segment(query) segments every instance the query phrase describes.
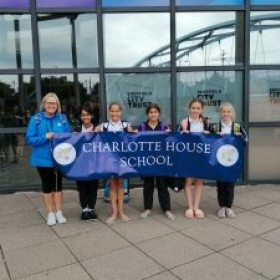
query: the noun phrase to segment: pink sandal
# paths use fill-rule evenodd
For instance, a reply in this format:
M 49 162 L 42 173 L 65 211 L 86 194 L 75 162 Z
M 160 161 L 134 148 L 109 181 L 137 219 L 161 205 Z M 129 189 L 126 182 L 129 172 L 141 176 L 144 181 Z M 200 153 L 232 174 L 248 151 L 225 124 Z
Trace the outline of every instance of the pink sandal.
M 106 223 L 108 225 L 112 225 L 117 218 L 118 217 L 113 216 L 109 216 L 111 217 L 107 218 Z
M 204 212 L 200 209 L 194 209 L 194 213 L 196 218 L 201 219 L 203 219 L 205 217 Z
M 193 219 L 194 217 L 194 210 L 192 209 L 187 209 L 185 212 L 185 217 L 188 219 Z

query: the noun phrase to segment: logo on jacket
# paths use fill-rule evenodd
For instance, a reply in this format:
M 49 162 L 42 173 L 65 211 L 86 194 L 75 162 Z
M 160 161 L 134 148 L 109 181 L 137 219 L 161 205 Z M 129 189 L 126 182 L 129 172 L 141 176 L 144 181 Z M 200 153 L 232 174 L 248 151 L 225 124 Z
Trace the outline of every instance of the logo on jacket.
M 224 166 L 227 167 L 233 166 L 238 160 L 239 158 L 239 153 L 237 149 L 232 145 L 227 144 L 220 147 L 217 152 L 216 157 L 219 163 Z
M 76 155 L 76 151 L 74 147 L 74 146 L 69 143 L 61 143 L 54 148 L 53 152 L 53 156 L 56 162 L 61 165 L 66 165 L 70 164 L 75 161 Z

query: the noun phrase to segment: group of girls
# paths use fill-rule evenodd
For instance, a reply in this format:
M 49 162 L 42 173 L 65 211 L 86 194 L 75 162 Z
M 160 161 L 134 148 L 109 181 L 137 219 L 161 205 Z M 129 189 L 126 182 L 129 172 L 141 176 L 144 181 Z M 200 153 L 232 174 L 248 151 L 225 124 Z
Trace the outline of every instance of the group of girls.
M 111 103 L 108 108 L 109 120 L 95 127 L 92 124 L 93 112 L 90 103 L 85 103 L 82 108 L 81 117 L 81 126 L 75 129 L 75 132 L 102 132 L 106 131 L 113 132 L 123 131 L 130 132 L 157 131 L 169 132 L 170 128 L 160 120 L 161 108 L 155 103 L 150 103 L 146 109 L 147 120 L 139 125 L 138 129 L 134 130 L 128 122 L 122 120 L 122 107 L 120 103 L 116 102 Z M 234 122 L 235 118 L 235 111 L 233 107 L 230 103 L 223 103 L 220 107 L 220 124 L 212 127 L 207 120 L 203 117 L 204 102 L 200 99 L 196 98 L 189 103 L 189 116 L 181 121 L 180 130 L 184 133 L 194 132 L 199 133 L 216 133 L 220 135 L 227 134 L 234 134 L 238 136 L 246 137 L 244 129 L 238 124 Z M 147 218 L 152 214 L 154 187 L 157 186 L 159 204 L 166 218 L 172 220 L 175 218 L 171 211 L 170 202 L 170 197 L 165 177 L 159 176 L 143 177 L 144 184 L 143 191 L 144 209 L 139 218 Z M 98 219 L 94 209 L 97 197 L 98 183 L 95 179 L 90 181 L 77 181 L 77 186 L 80 202 L 82 209 L 81 219 L 86 221 Z M 194 178 L 185 178 L 185 196 L 188 207 L 185 213 L 185 217 L 189 219 L 197 218 L 200 219 L 204 218 L 204 213 L 200 208 L 200 202 L 203 186 L 203 179 Z M 123 206 L 124 189 L 123 188 L 123 178 L 109 178 L 110 192 L 110 197 L 112 212 L 106 221 L 109 226 L 118 218 L 124 222 L 130 221 L 129 216 L 124 213 Z M 217 186 L 218 200 L 220 207 L 218 214 L 219 218 L 229 217 L 232 218 L 235 216 L 232 206 L 234 195 L 234 183 L 217 181 Z M 57 222 L 67 222 L 61 211 L 61 201 L 56 209 L 56 213 L 53 213 L 53 209 L 49 206 L 51 201 L 45 201 L 48 210 L 47 225 L 53 225 Z M 48 179 L 42 172 L 42 166 L 34 164 L 37 168 L 42 179 L 43 191 L 45 195 L 45 185 L 53 185 L 54 179 L 50 181 L 50 174 L 54 172 L 58 173 L 54 165 L 46 167 L 51 168 Z M 34 130 L 34 119 L 29 125 L 26 138 L 27 142 L 33 146 L 33 150 L 38 148 L 38 143 L 34 140 L 37 136 Z M 60 112 L 59 110 L 50 114 L 47 105 L 51 103 L 47 98 L 53 98 L 53 94 L 43 100 L 44 116 L 47 120 L 56 117 Z M 53 132 L 63 132 L 62 128 L 50 131 L 43 130 L 46 133 L 44 143 L 52 138 Z M 49 188 L 47 192 L 54 192 L 55 196 L 55 190 Z M 61 187 L 61 174 L 58 180 Z M 193 194 L 192 189 L 193 182 L 195 186 Z M 57 96 L 55 101 L 59 104 Z M 64 132 L 68 132 L 68 127 Z

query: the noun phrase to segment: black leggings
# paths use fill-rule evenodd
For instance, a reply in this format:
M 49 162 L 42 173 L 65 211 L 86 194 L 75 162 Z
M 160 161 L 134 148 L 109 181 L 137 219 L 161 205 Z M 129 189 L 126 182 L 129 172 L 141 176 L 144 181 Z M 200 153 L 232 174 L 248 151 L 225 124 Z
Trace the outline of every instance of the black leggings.
M 42 184 L 42 189 L 43 193 L 47 193 L 46 194 L 54 192 L 61 192 L 62 190 L 62 175 L 58 169 L 54 167 L 37 167 L 38 172 L 40 176 Z
M 143 194 L 144 200 L 144 206 L 145 210 L 151 210 L 153 206 L 153 200 L 154 186 L 155 181 L 156 179 L 156 184 L 158 191 L 158 198 L 161 209 L 165 212 L 166 211 L 170 211 L 170 197 L 168 189 L 165 178 L 163 177 L 157 176 L 159 177 L 145 177 L 143 178 L 144 182 Z
M 81 204 L 82 209 L 88 208 L 90 209 L 94 209 L 96 204 L 98 187 L 98 180 L 91 180 L 89 181 L 76 181 L 77 187 L 79 194 L 80 206 Z
M 224 207 L 231 208 L 233 203 L 234 197 L 234 190 L 235 184 L 230 182 L 224 182 L 218 181 L 217 184 L 217 188 L 218 200 L 220 207 Z

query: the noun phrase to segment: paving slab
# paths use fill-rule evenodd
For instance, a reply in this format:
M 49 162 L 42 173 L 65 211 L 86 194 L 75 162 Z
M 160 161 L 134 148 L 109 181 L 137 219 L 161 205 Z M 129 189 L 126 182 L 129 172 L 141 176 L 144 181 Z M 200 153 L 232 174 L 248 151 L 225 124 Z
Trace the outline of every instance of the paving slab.
M 193 260 L 198 259 L 206 255 L 213 253 L 213 251 L 182 234 L 178 233 L 175 233 L 160 237 L 155 239 L 138 244 L 137 246 L 149 256 L 165 267 L 169 269 L 183 264 Z
M 280 246 L 276 246 L 268 241 L 263 240 L 259 238 L 254 238 L 243 243 L 221 251 L 221 253 L 229 258 L 242 265 L 246 267 L 267 278 L 272 279 L 280 275 L 280 265 L 279 267 L 280 259 Z
M 5 265 L 3 260 L 0 258 L 0 280 L 8 280 L 10 279 Z
M 35 225 L 44 224 L 45 224 L 45 222 L 42 218 L 40 214 L 34 209 L 35 210 L 29 209 L 31 210 L 22 210 L 21 212 L 11 213 L 4 215 L 0 215 L 0 232 L 5 229 L 16 229 L 22 227 L 27 227 Z
M 15 229 L 2 230 L 0 234 L 0 243 L 2 248 L 4 252 L 11 250 L 19 249 L 25 247 L 43 243 L 49 242 L 57 239 L 58 238 L 51 228 L 45 225 L 38 225 L 34 226 L 27 227 Z
M 96 280 L 141 280 L 147 278 L 160 272 L 164 270 L 164 268 L 137 249 L 131 246 L 130 247 L 115 251 L 109 254 L 104 255 L 83 261 L 82 264 L 86 269 L 91 276 Z
M 243 193 L 239 195 L 235 195 L 234 201 L 234 205 L 235 205 L 241 208 L 248 209 L 248 210 L 251 209 L 255 208 L 271 203 L 271 201 L 263 198 L 257 197 L 255 196 L 254 191 L 249 192 Z
M 180 231 L 184 234 L 199 242 L 216 251 L 232 246 L 252 237 L 252 235 L 231 227 L 232 226 L 227 226 L 217 221 L 208 219 L 204 219 L 200 225 L 201 226 L 194 227 Z
M 153 239 L 157 237 L 165 235 L 174 232 L 174 229 L 171 228 L 167 226 L 152 218 L 149 218 L 145 219 L 139 219 L 125 223 L 120 224 L 112 226 L 114 227 L 112 228 L 126 239 L 134 243 L 138 243 L 149 239 Z
M 12 280 L 14 279 L 21 278 L 38 273 L 60 267 L 70 264 L 75 263 L 76 260 L 66 247 L 59 241 L 53 241 L 53 242 L 32 246 L 6 252 L 5 257 Z
M 262 235 L 260 235 L 260 238 L 262 238 L 266 240 L 270 241 L 279 245 L 280 247 L 280 228 L 278 228 Z
M 144 279 L 147 280 L 176 280 L 181 279 L 167 271 L 165 271 L 165 272 L 157 274 L 157 275 Z
M 279 202 L 280 200 L 280 191 L 279 187 L 274 188 L 265 186 L 262 186 L 261 190 L 260 188 L 257 189 L 253 192 L 256 197 L 268 200 L 272 202 Z
M 256 214 L 252 212 L 245 212 L 243 213 L 237 214 L 235 218 L 233 219 L 220 219 L 221 222 L 234 227 L 241 230 L 253 235 L 259 235 L 263 233 L 267 232 L 280 226 L 280 222 L 275 220 L 270 219 L 266 217 Z
M 272 203 L 267 205 L 257 208 L 253 209 L 252 208 L 252 212 L 257 213 L 272 219 L 276 219 L 280 221 L 280 204 L 278 203 Z M 280 196 L 280 193 L 279 194 Z
M 42 273 L 30 276 L 19 279 L 20 280 L 92 280 L 92 279 L 84 269 L 78 264 L 73 264 L 71 265 L 65 266 L 60 268 L 48 271 L 46 271 Z
M 65 238 L 64 241 L 76 257 L 79 260 L 83 260 L 114 251 L 125 247 L 130 246 L 130 243 L 128 242 L 117 233 L 113 231 L 109 228 L 102 230 L 98 230 Z
M 24 210 L 32 210 L 35 208 L 34 207 L 30 202 L 28 198 L 23 194 L 13 194 L 9 195 L 1 195 L 0 198 L 0 216 L 20 212 Z
M 218 254 L 212 254 L 196 261 L 178 267 L 171 270 L 176 275 L 182 280 L 207 280 L 211 279 L 216 280 L 264 280 L 267 278 L 262 277 L 256 273 Z
M 76 235 L 83 234 L 89 232 L 93 232 L 97 230 L 101 230 L 107 227 L 101 222 L 99 220 L 95 221 L 90 221 L 86 222 L 81 220 L 77 218 L 67 218 L 67 223 L 63 225 L 57 225 L 52 227 L 52 228 L 60 238 L 64 238 Z

